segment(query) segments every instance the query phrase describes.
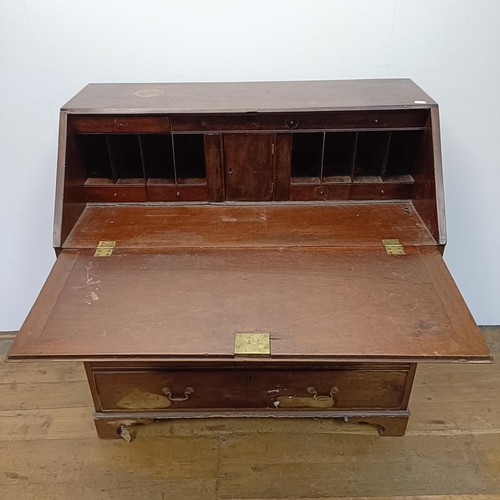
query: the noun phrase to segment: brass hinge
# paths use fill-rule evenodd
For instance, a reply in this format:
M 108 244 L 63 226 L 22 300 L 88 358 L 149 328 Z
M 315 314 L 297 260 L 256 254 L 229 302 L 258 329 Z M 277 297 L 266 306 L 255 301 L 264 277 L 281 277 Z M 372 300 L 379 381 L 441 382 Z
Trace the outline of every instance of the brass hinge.
M 109 240 L 105 241 L 100 241 L 95 251 L 94 256 L 95 257 L 106 257 L 110 256 L 113 252 L 114 248 L 116 244 L 116 241 L 112 241 Z
M 253 357 L 258 356 L 270 356 L 271 352 L 270 341 L 270 332 L 235 332 L 234 353 L 235 356 Z
M 388 255 L 405 255 L 405 251 L 404 248 L 399 239 L 384 239 L 383 238 L 382 243 Z

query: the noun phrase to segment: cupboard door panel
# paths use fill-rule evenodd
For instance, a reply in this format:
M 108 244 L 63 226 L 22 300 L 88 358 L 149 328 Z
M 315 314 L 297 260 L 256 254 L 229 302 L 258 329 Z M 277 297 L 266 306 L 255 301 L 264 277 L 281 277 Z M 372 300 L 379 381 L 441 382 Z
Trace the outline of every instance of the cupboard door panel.
M 225 196 L 226 200 L 235 201 L 271 201 L 273 197 L 273 134 L 228 134 L 223 137 L 224 158 Z

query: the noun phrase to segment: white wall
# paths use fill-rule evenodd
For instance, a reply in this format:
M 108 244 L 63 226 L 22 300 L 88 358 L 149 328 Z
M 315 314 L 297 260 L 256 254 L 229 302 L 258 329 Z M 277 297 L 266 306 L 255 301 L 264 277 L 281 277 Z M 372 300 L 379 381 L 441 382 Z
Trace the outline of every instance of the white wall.
M 229 81 L 411 77 L 440 103 L 449 242 L 445 258 L 477 321 L 481 324 L 500 324 L 500 33 L 500 3 L 496 0 L 419 0 L 228 1 L 218 0 L 107 0 L 0 0 L 0 259 L 1 265 L 0 330 L 19 329 L 54 260 L 51 241 L 56 155 L 58 108 L 87 82 Z

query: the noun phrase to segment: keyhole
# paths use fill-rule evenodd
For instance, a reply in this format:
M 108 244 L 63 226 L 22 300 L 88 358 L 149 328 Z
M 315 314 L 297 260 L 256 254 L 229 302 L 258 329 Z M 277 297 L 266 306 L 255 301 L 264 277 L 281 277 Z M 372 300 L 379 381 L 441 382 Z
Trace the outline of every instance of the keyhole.
M 228 168 L 228 172 L 230 175 L 233 171 L 231 167 Z

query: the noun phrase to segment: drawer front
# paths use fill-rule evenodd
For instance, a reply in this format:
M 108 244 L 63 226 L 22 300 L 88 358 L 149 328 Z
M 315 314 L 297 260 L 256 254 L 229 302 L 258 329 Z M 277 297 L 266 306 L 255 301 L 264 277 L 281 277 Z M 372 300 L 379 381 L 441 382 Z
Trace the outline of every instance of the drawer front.
M 384 111 L 368 111 L 356 113 L 350 112 L 294 113 L 257 113 L 237 114 L 177 115 L 171 116 L 172 130 L 181 132 L 208 131 L 258 131 L 262 130 L 275 131 L 283 131 L 353 129 L 369 129 L 376 128 L 389 129 L 420 128 L 425 126 L 429 111 L 424 109 L 401 111 L 396 110 Z
M 170 121 L 168 116 L 124 116 L 122 115 L 110 116 L 82 115 L 70 116 L 70 123 L 73 130 L 78 133 L 166 133 L 170 131 Z
M 395 410 L 401 408 L 408 371 L 402 370 L 270 370 L 249 370 L 229 369 L 216 371 L 191 369 L 187 370 L 149 370 L 95 371 L 93 377 L 102 411 L 157 411 L 259 409 L 388 409 Z
M 294 130 L 297 126 L 294 116 L 279 114 L 271 114 L 249 113 L 247 114 L 215 115 L 180 115 L 172 116 L 172 130 L 181 132 L 188 131 L 229 131 L 233 132 L 238 131 L 282 130 Z
M 87 200 L 93 202 L 110 202 L 114 203 L 143 202 L 147 201 L 146 185 L 130 185 L 106 184 L 99 185 L 96 183 L 92 184 L 87 182 L 84 187 Z

